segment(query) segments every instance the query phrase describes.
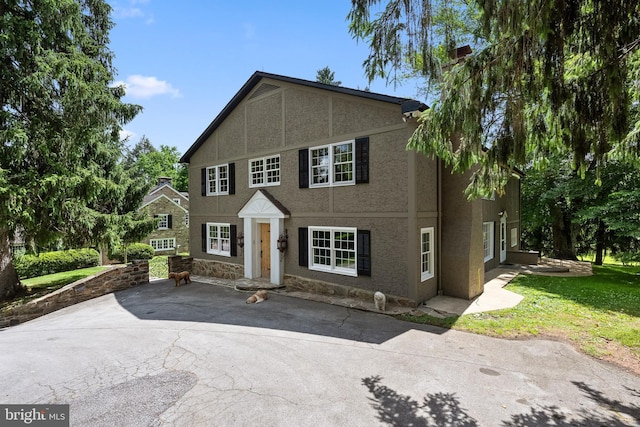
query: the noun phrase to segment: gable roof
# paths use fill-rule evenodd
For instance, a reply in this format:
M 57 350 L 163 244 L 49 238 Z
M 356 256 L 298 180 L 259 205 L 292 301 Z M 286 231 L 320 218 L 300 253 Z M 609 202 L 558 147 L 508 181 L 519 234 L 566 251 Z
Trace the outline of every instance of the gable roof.
M 191 157 L 216 129 L 231 113 L 240 103 L 257 85 L 264 78 L 335 92 L 388 103 L 396 104 L 402 106 L 402 113 L 418 110 L 423 111 L 428 108 L 425 104 L 412 99 L 392 96 L 317 82 L 258 71 L 256 71 L 234 96 L 180 159 L 180 163 L 189 163 Z
M 138 210 L 142 210 L 142 209 L 159 200 L 163 198 L 167 199 L 169 201 L 178 207 L 186 213 L 189 210 L 177 203 L 175 201 L 164 194 L 161 194 L 157 196 L 149 199 L 148 200 L 145 196 L 145 200 L 143 200 L 143 204 L 138 208 Z
M 151 199 L 149 198 L 158 191 L 165 187 L 167 187 L 185 200 L 187 201 L 189 200 L 187 192 L 181 192 L 177 190 L 168 182 L 163 182 L 150 191 L 145 197 L 145 200 Z

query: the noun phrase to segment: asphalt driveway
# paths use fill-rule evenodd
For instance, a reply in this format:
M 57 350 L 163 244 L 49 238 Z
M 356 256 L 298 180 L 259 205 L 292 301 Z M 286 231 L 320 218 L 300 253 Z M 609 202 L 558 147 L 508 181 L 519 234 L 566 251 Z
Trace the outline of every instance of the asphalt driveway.
M 70 403 L 71 426 L 131 426 L 164 425 L 191 426 L 366 426 L 390 424 L 400 426 L 562 426 L 575 425 L 640 426 L 640 378 L 582 355 L 564 343 L 541 340 L 509 341 L 405 323 L 383 315 L 278 295 L 258 305 L 245 305 L 246 294 L 222 287 L 199 283 L 174 288 L 173 281 L 164 280 L 91 300 L 14 327 L 0 330 L 0 403 Z

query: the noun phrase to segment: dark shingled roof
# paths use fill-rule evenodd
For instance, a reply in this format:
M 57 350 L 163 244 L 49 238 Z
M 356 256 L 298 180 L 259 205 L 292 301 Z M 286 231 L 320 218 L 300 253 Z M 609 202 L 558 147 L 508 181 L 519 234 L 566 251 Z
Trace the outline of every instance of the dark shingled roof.
M 407 98 L 397 97 L 337 86 L 306 80 L 279 75 L 256 71 L 235 95 L 203 132 L 180 159 L 180 163 L 189 163 L 191 157 L 216 129 L 231 113 L 248 94 L 262 79 L 266 78 L 330 91 L 384 102 L 396 104 L 402 106 L 402 112 L 417 110 L 423 111 L 428 107 L 420 102 Z

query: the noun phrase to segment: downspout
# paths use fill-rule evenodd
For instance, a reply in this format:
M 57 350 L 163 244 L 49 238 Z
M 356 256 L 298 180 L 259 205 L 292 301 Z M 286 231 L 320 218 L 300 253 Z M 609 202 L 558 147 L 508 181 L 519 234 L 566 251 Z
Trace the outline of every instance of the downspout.
M 442 169 L 442 159 L 437 158 L 437 211 L 438 209 L 437 216 L 437 248 L 438 246 L 437 255 L 438 272 L 437 279 L 437 295 L 443 295 L 442 284 L 442 190 L 441 185 L 442 181 L 441 177 Z

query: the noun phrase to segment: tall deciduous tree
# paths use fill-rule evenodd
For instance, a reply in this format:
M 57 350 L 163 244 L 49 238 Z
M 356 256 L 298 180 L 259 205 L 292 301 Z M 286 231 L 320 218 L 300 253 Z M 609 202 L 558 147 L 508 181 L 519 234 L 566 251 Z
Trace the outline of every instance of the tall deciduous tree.
M 122 103 L 120 99 L 124 94 L 122 87 L 113 87 L 114 73 L 108 35 L 113 24 L 109 16 L 112 8 L 103 0 L 69 0 L 31 1 L 11 0 L 0 3 L 0 156 L 0 299 L 11 296 L 19 284 L 8 250 L 8 241 L 18 229 L 38 246 L 59 238 L 75 244 L 85 243 L 116 242 L 124 236 L 143 232 L 139 229 L 152 222 L 139 217 L 134 211 L 145 191 L 141 185 L 126 174 L 121 164 L 122 145 L 119 139 L 121 126 L 131 120 L 140 110 L 139 106 Z
M 177 148 L 172 146 L 161 145 L 159 150 L 154 147 L 146 136 L 142 136 L 140 140 L 129 153 L 126 160 L 127 167 L 137 176 L 144 180 L 150 185 L 155 185 L 160 177 L 168 177 L 172 179 L 174 188 L 180 191 L 187 191 L 188 183 L 185 178 L 185 174 L 186 168 L 178 163 L 180 158 L 180 154 Z
M 638 62 L 633 60 L 640 47 L 640 3 L 635 1 L 601 0 L 551 1 L 490 0 L 460 1 L 460 10 L 480 11 L 478 17 L 480 42 L 474 54 L 459 63 L 443 63 L 436 54 L 441 45 L 448 49 L 458 42 L 453 36 L 438 37 L 436 16 L 446 3 L 440 0 L 353 0 L 349 16 L 351 33 L 357 38 L 368 40 L 371 54 L 364 64 L 368 77 L 387 76 L 407 61 L 426 78 L 438 80 L 441 96 L 424 114 L 420 125 L 410 141 L 409 147 L 442 158 L 459 172 L 478 165 L 469 190 L 475 195 L 483 188 L 501 188 L 513 167 L 523 165 L 530 157 L 536 162 L 544 161 L 548 154 L 565 150 L 571 153 L 572 165 L 582 176 L 591 164 L 601 167 L 609 156 L 637 161 L 640 156 L 640 118 L 631 110 L 632 87 L 640 74 Z M 461 145 L 453 147 L 450 137 L 455 134 L 462 135 Z M 376 15 L 371 14 L 377 7 L 382 11 Z

